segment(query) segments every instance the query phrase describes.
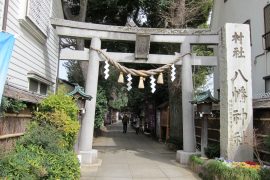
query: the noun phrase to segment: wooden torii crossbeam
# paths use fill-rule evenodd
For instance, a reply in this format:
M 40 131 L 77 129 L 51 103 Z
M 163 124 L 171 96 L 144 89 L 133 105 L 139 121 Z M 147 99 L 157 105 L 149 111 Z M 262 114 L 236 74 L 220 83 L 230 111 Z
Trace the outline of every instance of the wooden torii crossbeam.
M 212 45 L 217 46 L 219 43 L 219 35 L 207 29 L 175 29 L 153 28 L 148 28 L 130 27 L 102 25 L 90 23 L 77 22 L 60 19 L 51 19 L 51 24 L 55 27 L 56 31 L 60 37 L 80 38 L 91 39 L 91 46 L 90 50 L 79 51 L 75 50 L 61 50 L 60 59 L 71 60 L 89 60 L 88 72 L 86 82 L 86 94 L 93 96 L 93 101 L 86 101 L 86 112 L 83 118 L 81 130 L 81 136 L 79 142 L 80 155 L 82 156 L 82 164 L 90 164 L 95 162 L 97 158 L 97 151 L 92 149 L 93 132 L 95 113 L 96 98 L 98 79 L 99 61 L 102 60 L 99 55 L 94 49 L 101 49 L 101 40 L 132 41 L 136 41 L 137 35 L 140 34 L 145 34 L 149 35 L 150 42 L 171 43 L 177 43 L 181 44 L 181 48 L 179 48 L 179 53 L 172 55 L 148 54 L 146 59 L 135 59 L 136 55 L 133 53 L 106 52 L 110 57 L 119 62 L 131 63 L 172 64 L 172 60 L 185 54 L 190 54 L 183 57 L 183 59 L 176 64 L 182 65 L 182 73 L 181 71 L 182 83 L 183 125 L 183 151 L 177 153 L 178 159 L 182 163 L 187 163 L 190 155 L 195 153 L 196 149 L 195 142 L 195 137 L 193 119 L 193 107 L 190 102 L 192 99 L 193 88 L 192 77 L 192 65 L 217 66 L 217 56 L 212 56 L 206 57 L 191 55 L 191 46 L 198 44 Z

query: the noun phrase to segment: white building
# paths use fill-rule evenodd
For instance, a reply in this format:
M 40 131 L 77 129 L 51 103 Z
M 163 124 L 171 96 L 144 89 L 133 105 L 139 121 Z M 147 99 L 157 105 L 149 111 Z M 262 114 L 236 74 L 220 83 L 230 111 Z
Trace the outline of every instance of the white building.
M 16 38 L 13 53 L 9 65 L 8 73 L 5 87 L 4 96 L 16 98 L 31 102 L 36 102 L 41 98 L 48 94 L 48 92 L 53 92 L 55 91 L 58 68 L 59 39 L 50 23 L 50 17 L 63 18 L 63 14 L 61 0 L 0 0 L 0 24 L 2 30 L 15 35 Z
M 252 72 L 253 94 L 253 98 L 257 98 L 259 93 L 260 94 L 270 91 L 270 32 L 270 5 L 268 5 L 268 0 L 215 0 L 214 3 L 213 13 L 212 14 L 211 27 L 213 31 L 219 31 L 222 26 L 226 23 L 245 23 L 250 24 L 252 52 L 251 51 Z M 215 91 L 219 88 L 216 80 L 215 83 Z

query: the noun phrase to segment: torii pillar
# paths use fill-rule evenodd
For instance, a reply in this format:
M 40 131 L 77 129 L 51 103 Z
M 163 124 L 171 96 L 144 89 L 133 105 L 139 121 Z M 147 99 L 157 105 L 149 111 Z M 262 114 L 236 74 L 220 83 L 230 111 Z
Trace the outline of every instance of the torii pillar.
M 180 162 L 182 164 L 188 164 L 189 158 L 191 155 L 196 154 L 196 150 L 195 131 L 193 115 L 193 106 L 191 103 L 193 96 L 193 90 L 192 69 L 192 59 L 190 54 L 187 54 L 187 55 L 183 57 L 182 68 L 182 72 L 181 76 L 182 80 L 182 98 L 183 120 L 183 150 L 178 150 L 176 156 L 176 160 Z M 182 43 L 181 46 L 181 54 L 184 54 L 192 52 L 191 51 L 190 43 Z
M 97 154 L 98 156 L 97 150 L 93 149 L 92 148 L 93 138 L 94 126 L 95 114 L 96 104 L 96 100 L 98 81 L 99 62 L 99 58 L 98 53 L 94 50 L 90 49 L 88 70 L 87 75 L 86 84 L 86 88 L 85 90 L 86 94 L 93 96 L 93 99 L 90 101 L 86 101 L 86 105 L 85 106 L 86 112 L 83 118 L 81 126 L 81 134 L 79 142 L 80 142 L 79 147 L 79 152 L 81 156 L 81 164 L 85 165 L 89 165 L 95 163 L 97 160 Z M 91 39 L 91 47 L 98 49 L 102 48 L 101 47 L 101 41 L 99 38 L 95 37 Z

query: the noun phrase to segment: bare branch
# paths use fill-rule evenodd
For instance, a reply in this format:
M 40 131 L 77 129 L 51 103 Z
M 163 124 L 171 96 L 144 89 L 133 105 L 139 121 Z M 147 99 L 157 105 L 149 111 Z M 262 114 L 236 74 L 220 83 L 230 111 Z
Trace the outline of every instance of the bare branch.
M 75 39 L 65 38 L 61 38 L 60 41 L 60 48 L 62 49 L 66 48 L 73 49 L 74 50 L 76 46 L 76 40 Z
M 181 28 L 186 27 L 188 23 L 199 19 L 196 19 L 201 15 L 203 15 L 203 12 L 201 12 L 202 7 L 203 7 L 210 2 L 208 0 L 196 1 L 187 2 L 184 0 L 176 0 L 171 2 L 169 7 L 168 8 L 167 12 L 160 13 L 160 17 L 165 20 L 166 27 L 173 28 Z
M 263 144 L 263 139 L 259 138 L 258 136 L 257 129 L 254 129 L 253 132 L 253 143 L 251 143 L 245 135 L 244 140 L 244 144 L 245 144 L 253 148 L 254 154 L 258 161 L 261 166 L 263 166 L 263 161 L 261 160 L 259 150 Z
M 71 9 L 74 5 L 71 3 L 74 1 L 68 0 L 62 0 L 62 5 L 64 14 L 66 18 L 66 19 L 71 20 L 78 21 L 78 17 L 77 15 L 73 15 L 71 11 Z

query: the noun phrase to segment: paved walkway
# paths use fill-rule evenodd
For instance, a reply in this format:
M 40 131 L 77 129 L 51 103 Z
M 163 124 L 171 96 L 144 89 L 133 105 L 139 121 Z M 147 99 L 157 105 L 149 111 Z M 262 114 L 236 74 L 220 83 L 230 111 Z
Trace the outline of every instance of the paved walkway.
M 151 138 L 141 134 L 137 135 L 134 130 L 129 127 L 126 134 L 122 133 L 122 123 L 116 123 L 118 124 L 111 125 L 103 136 L 95 139 L 94 142 L 94 149 L 98 150 L 98 155 L 101 160 L 99 165 L 88 167 L 82 167 L 81 174 L 81 180 L 192 180 L 199 179 L 197 175 L 193 174 L 190 170 L 178 164 L 175 160 L 175 152 L 169 151 L 164 144 L 152 140 Z

